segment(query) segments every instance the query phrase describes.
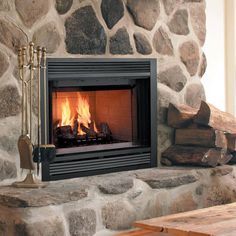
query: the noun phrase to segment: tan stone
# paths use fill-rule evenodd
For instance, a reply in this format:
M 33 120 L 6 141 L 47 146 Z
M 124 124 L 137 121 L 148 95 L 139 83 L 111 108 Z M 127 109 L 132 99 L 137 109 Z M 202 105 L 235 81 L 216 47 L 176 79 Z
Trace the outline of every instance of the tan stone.
M 201 57 L 200 68 L 198 74 L 201 78 L 205 73 L 207 66 L 207 60 L 204 52 L 203 52 Z
M 9 63 L 5 55 L 6 54 L 3 54 L 0 50 L 0 77 L 5 73 L 9 66 Z
M 48 12 L 49 8 L 49 2 L 51 1 L 46 0 L 42 0 L 38 1 L 34 0 L 15 0 L 16 9 L 20 16 L 23 22 L 27 27 L 31 27 L 35 22 L 41 18 Z
M 54 23 L 52 22 L 51 22 L 44 25 L 35 32 L 33 36 L 33 41 L 35 44 L 35 46 L 42 46 L 46 47 L 48 53 L 52 53 L 56 51 L 56 50 L 60 44 L 61 40 L 60 35 Z
M 16 53 L 17 53 L 18 47 L 23 46 L 21 45 L 26 45 L 27 42 L 27 38 L 26 34 L 12 23 L 11 22 L 0 19 L 0 42 L 12 50 Z
M 190 8 L 190 16 L 191 22 L 193 29 L 199 40 L 201 46 L 203 46 L 205 41 L 206 35 L 206 20 L 205 7 L 203 4 L 199 4 L 196 8 L 196 6 L 194 3 Z
M 197 71 L 199 63 L 199 48 L 196 42 L 194 41 L 188 41 L 184 43 L 179 47 L 181 61 L 185 64 L 187 70 L 191 76 L 195 75 Z
M 169 15 L 178 7 L 179 7 L 183 0 L 162 0 L 165 10 L 166 14 Z
M 192 194 L 191 192 L 187 192 L 182 194 L 181 194 L 174 198 L 173 198 L 169 209 L 171 214 L 182 212 L 189 211 L 197 209 L 197 204 L 193 198 Z
M 161 54 L 164 55 L 173 55 L 173 46 L 171 40 L 168 35 L 161 26 L 156 32 L 154 35 L 153 41 L 153 45 L 156 51 Z

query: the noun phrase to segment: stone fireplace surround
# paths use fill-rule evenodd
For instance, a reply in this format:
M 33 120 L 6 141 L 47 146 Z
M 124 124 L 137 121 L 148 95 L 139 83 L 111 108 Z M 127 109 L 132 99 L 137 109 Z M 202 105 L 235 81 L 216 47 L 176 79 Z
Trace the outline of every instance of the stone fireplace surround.
M 20 100 L 21 94 L 16 55 L 18 46 L 25 45 L 32 39 L 36 45 L 42 45 L 47 47 L 49 57 L 104 58 L 156 58 L 159 67 L 157 88 L 158 92 L 158 155 L 171 144 L 173 131 L 166 124 L 166 112 L 169 101 L 176 104 L 183 103 L 197 108 L 202 100 L 206 99 L 201 81 L 206 68 L 206 58 L 201 48 L 205 40 L 205 0 L 122 0 L 97 0 L 42 0 L 38 1 L 28 0 L 2 0 L 0 4 L 0 131 L 0 180 L 1 186 L 20 178 L 19 160 L 16 143 L 20 133 Z M 44 229 L 50 235 L 92 235 L 105 229 L 114 230 L 122 230 L 130 227 L 133 220 L 218 204 L 234 201 L 236 191 L 232 188 L 235 176 L 235 168 L 228 167 L 223 168 L 178 171 L 172 170 L 147 170 L 113 174 L 97 177 L 91 177 L 57 183 L 44 190 L 19 190 L 2 187 L 0 199 L 2 216 L 9 221 L 1 219 L 0 226 L 0 231 L 3 236 L 8 228 L 13 235 L 39 235 L 40 229 Z M 108 183 L 104 181 L 112 177 L 114 181 Z M 36 201 L 33 196 L 39 196 Z M 169 180 L 166 176 L 172 176 Z

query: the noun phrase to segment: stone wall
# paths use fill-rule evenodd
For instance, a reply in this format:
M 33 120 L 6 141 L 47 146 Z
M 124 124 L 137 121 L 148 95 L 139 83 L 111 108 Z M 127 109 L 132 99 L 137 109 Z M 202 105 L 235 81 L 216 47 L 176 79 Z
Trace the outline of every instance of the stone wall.
M 20 133 L 20 106 L 21 90 L 17 74 L 17 47 L 25 44 L 32 40 L 38 45 L 46 46 L 50 57 L 128 57 L 139 58 L 146 57 L 157 58 L 158 74 L 158 82 L 157 86 L 158 94 L 158 137 L 159 141 L 158 148 L 159 154 L 171 144 L 172 130 L 166 126 L 166 109 L 169 103 L 185 103 L 194 107 L 198 106 L 201 99 L 205 99 L 204 91 L 200 79 L 206 70 L 206 58 L 201 49 L 205 40 L 205 0 L 94 0 L 42 0 L 38 1 L 28 0 L 1 0 L 0 5 L 0 115 L 0 180 L 15 178 L 19 169 L 19 161 L 16 144 Z

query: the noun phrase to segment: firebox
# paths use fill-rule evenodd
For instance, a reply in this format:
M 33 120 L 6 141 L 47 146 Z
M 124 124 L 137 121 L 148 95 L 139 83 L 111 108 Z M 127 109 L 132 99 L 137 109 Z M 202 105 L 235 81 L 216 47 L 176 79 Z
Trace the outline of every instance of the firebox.
M 113 172 L 143 168 L 157 167 L 157 122 L 156 118 L 157 104 L 156 59 L 105 59 L 47 58 L 47 67 L 46 83 L 41 83 L 42 98 L 42 143 L 53 143 L 56 147 L 56 158 L 50 162 L 42 162 L 42 180 L 46 181 Z

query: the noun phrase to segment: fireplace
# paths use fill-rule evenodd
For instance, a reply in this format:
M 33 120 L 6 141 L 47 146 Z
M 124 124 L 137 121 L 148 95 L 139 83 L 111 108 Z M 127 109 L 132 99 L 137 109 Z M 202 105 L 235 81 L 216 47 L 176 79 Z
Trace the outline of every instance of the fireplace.
M 119 171 L 152 167 L 157 166 L 157 140 L 156 135 L 157 129 L 156 118 L 157 98 L 156 59 L 80 59 L 48 58 L 47 63 L 47 69 L 46 84 L 42 83 L 42 137 L 43 143 L 53 143 L 56 147 L 56 158 L 51 162 L 42 162 L 42 181 L 54 180 Z

